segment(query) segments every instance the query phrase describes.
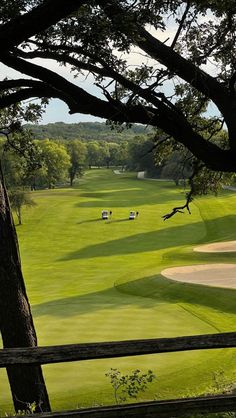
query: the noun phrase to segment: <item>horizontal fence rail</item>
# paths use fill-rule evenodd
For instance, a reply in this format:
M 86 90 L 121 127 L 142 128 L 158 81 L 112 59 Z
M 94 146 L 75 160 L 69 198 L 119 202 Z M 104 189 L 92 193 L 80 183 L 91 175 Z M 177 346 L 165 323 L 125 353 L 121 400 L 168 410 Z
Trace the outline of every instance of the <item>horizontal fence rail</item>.
M 5 348 L 0 350 L 0 369 L 9 365 L 26 364 L 46 364 L 97 359 L 121 357 L 152 354 L 208 349 L 231 348 L 236 347 L 236 332 L 227 333 L 179 337 L 175 338 L 164 338 L 156 339 L 134 340 L 107 342 L 79 344 L 75 344 L 56 346 L 17 348 Z
M 231 396 L 223 396 L 205 397 L 182 399 L 178 400 L 160 401 L 146 402 L 142 403 L 117 406 L 113 406 L 67 411 L 29 415 L 28 418 L 32 417 L 35 418 L 64 418 L 68 417 L 79 418 L 158 418 L 170 418 L 185 417 L 195 413 L 199 414 L 202 413 L 214 413 L 228 411 L 236 411 L 236 395 Z
M 42 347 L 8 348 L 0 349 L 0 368 L 22 364 L 46 364 L 67 362 L 142 355 L 196 350 L 211 349 L 236 348 L 236 332 L 227 333 L 189 336 L 170 338 L 105 342 Z M 236 412 L 236 395 L 223 395 L 161 401 L 155 401 L 124 405 L 120 405 L 92 408 L 85 408 L 71 411 L 67 411 L 27 415 L 27 417 L 40 418 L 66 418 L 64 417 L 83 418 L 169 418 L 188 417 L 193 414 L 199 414 L 227 412 Z

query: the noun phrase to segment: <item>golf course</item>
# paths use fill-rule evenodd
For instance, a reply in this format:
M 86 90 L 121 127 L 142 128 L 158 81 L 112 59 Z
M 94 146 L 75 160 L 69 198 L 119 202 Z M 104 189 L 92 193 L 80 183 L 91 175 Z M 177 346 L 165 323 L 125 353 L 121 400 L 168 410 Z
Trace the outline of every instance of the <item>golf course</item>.
M 191 206 L 192 213 L 178 214 L 164 222 L 162 216 L 184 202 L 186 192 L 169 181 L 138 180 L 135 173 L 116 173 L 107 169 L 91 169 L 71 188 L 34 191 L 31 195 L 37 205 L 23 210 L 21 227 L 16 225 L 25 280 L 40 346 L 91 342 L 170 337 L 235 331 L 236 317 L 236 289 L 187 283 L 164 277 L 161 271 L 174 267 L 211 264 L 235 264 L 235 252 L 204 252 L 194 251 L 195 247 L 211 243 L 236 240 L 236 192 L 223 189 L 219 196 L 206 196 L 195 199 Z M 148 387 L 147 391 L 138 396 L 138 400 L 169 399 L 219 392 L 235 381 L 236 363 L 236 349 L 219 349 L 78 362 L 44 366 L 43 370 L 53 410 L 71 409 L 88 406 L 114 404 L 113 388 L 105 374 L 113 367 L 126 374 L 136 369 L 146 372 L 151 369 L 157 377 Z M 0 416 L 11 409 L 11 397 L 5 370 L 0 371 Z M 102 210 L 112 211 L 112 216 L 107 220 L 100 219 Z M 129 211 L 139 211 L 137 219 L 129 220 Z

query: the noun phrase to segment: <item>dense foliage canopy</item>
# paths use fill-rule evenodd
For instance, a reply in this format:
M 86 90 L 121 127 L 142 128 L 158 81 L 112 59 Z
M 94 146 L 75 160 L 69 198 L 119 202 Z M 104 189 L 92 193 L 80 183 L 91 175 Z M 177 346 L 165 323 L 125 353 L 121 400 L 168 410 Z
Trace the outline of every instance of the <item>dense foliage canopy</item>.
M 92 114 L 116 123 L 139 123 L 160 128 L 166 133 L 162 140 L 171 137 L 188 148 L 197 159 L 203 161 L 209 168 L 228 172 L 235 171 L 236 142 L 235 137 L 236 127 L 235 110 L 236 106 L 235 85 L 236 78 L 235 59 L 235 44 L 236 6 L 233 0 L 222 1 L 218 0 L 205 1 L 155 0 L 92 0 L 84 2 L 83 0 L 13 0 L 1 2 L 1 17 L 0 36 L 1 44 L 0 59 L 2 63 L 27 76 L 14 79 L 5 79 L 0 82 L 1 91 L 0 108 L 5 108 L 28 98 L 58 98 L 68 104 L 70 114 L 77 113 Z M 79 86 L 80 74 L 91 74 L 95 85 L 94 94 Z M 79 78 L 72 82 L 58 73 L 54 63 L 50 67 L 51 60 L 63 66 Z M 224 125 L 228 127 L 228 135 L 222 144 L 214 143 L 212 135 Z M 210 104 L 214 104 L 215 114 L 210 119 L 205 113 Z
M 104 122 L 103 123 L 97 122 L 84 122 L 74 123 L 54 122 L 56 123 L 40 124 L 25 124 L 23 128 L 30 130 L 35 138 L 40 139 L 48 139 L 46 138 L 54 139 L 73 140 L 79 138 L 85 140 L 101 140 L 111 142 L 119 142 L 122 140 L 128 140 L 132 138 L 136 135 L 139 135 L 153 133 L 152 129 L 142 125 L 137 124 L 133 124 L 129 129 L 123 129 L 118 132 L 117 129 L 111 129 L 111 127 Z

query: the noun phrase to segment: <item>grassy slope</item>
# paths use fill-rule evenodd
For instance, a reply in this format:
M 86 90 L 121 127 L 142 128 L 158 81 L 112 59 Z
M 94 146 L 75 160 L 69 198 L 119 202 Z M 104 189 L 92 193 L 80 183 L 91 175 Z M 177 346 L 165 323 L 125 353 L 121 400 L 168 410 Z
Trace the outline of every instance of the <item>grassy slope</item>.
M 164 223 L 160 217 L 184 198 L 183 193 L 164 182 L 138 181 L 134 176 L 125 174 L 118 176 L 107 170 L 90 171 L 78 188 L 35 192 L 33 196 L 38 205 L 24 213 L 25 224 L 18 229 L 23 266 L 40 345 L 173 336 L 231 331 L 235 329 L 236 310 L 235 291 L 176 283 L 163 278 L 160 273 L 163 268 L 179 265 L 209 262 L 234 262 L 234 254 L 221 255 L 193 253 L 192 248 L 198 243 L 236 239 L 236 219 L 235 215 L 236 195 L 226 192 L 219 198 L 209 197 L 195 201 L 192 215 L 179 215 Z M 217 350 L 206 352 L 178 353 L 46 366 L 45 374 L 53 407 L 57 409 L 68 408 L 96 403 L 113 403 L 112 393 L 108 380 L 104 375 L 111 367 L 117 367 L 122 371 L 131 370 L 138 367 L 142 370 L 152 369 L 159 378 L 142 399 L 147 399 L 183 396 L 202 393 L 211 388 L 213 371 L 219 372 L 224 369 L 225 379 L 231 379 L 234 374 L 234 362 L 235 350 Z M 8 397 L 5 380 L 3 375 L 4 390 L 1 382 L 0 403 L 1 409 L 5 411 Z M 100 221 L 101 209 L 113 209 L 112 221 Z M 139 210 L 140 218 L 134 221 L 126 220 L 130 209 Z

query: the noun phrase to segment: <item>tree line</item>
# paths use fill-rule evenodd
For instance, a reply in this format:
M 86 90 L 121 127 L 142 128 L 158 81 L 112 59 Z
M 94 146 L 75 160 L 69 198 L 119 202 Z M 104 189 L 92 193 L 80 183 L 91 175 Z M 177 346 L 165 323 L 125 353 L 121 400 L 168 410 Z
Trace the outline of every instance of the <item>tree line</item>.
M 158 172 L 155 161 L 155 157 L 152 152 L 154 143 L 152 139 L 145 136 L 137 136 L 128 141 L 114 142 L 98 141 L 94 140 L 88 141 L 84 141 L 79 139 L 71 140 L 53 140 L 46 139 L 33 141 L 34 149 L 34 157 L 37 162 L 36 166 L 29 168 L 27 162 L 27 156 L 21 155 L 12 147 L 5 148 L 5 140 L 1 140 L 0 146 L 2 149 L 2 166 L 7 187 L 10 188 L 28 187 L 32 190 L 43 188 L 53 188 L 57 185 L 63 183 L 68 183 L 73 186 L 75 179 L 82 176 L 86 168 L 97 167 L 109 167 L 113 166 L 136 171 L 147 170 L 150 176 Z
M 100 140 L 90 140 L 90 141 L 79 139 L 69 140 L 61 139 L 53 139 L 33 140 L 34 156 L 36 163 L 33 168 L 28 166 L 27 160 L 28 156 L 20 155 L 14 147 L 5 147 L 5 140 L 1 139 L 0 146 L 2 150 L 2 166 L 6 184 L 9 189 L 29 188 L 33 190 L 44 188 L 50 189 L 63 184 L 68 184 L 72 187 L 75 180 L 83 176 L 85 169 L 90 169 L 93 167 L 117 167 L 122 170 L 135 171 L 145 171 L 147 177 L 167 179 L 172 179 L 177 186 L 181 180 L 188 180 L 193 171 L 192 160 L 192 154 L 183 147 L 173 147 L 173 143 L 169 141 L 169 148 L 156 147 L 157 135 L 149 134 L 135 136 L 127 140 L 122 140 L 118 142 L 112 142 Z M 219 176 L 210 171 L 205 168 L 204 174 L 195 178 L 195 183 L 199 182 L 201 177 L 205 177 L 195 194 L 207 193 L 210 188 L 206 188 L 207 180 L 215 187 L 217 177 L 222 178 L 223 173 Z M 231 179 L 235 176 L 223 174 L 224 182 L 227 183 L 227 178 Z
M 134 124 L 127 129 L 127 128 L 120 129 L 119 131 L 116 129 L 111 129 L 110 123 L 100 122 L 84 122 L 74 123 L 54 122 L 56 123 L 40 124 L 24 124 L 24 128 L 31 131 L 35 138 L 40 139 L 67 139 L 65 140 L 75 139 L 79 138 L 85 140 L 102 140 L 112 142 L 119 142 L 122 140 L 128 140 L 135 136 L 140 135 L 145 135 L 154 131 L 149 127 L 138 124 Z

